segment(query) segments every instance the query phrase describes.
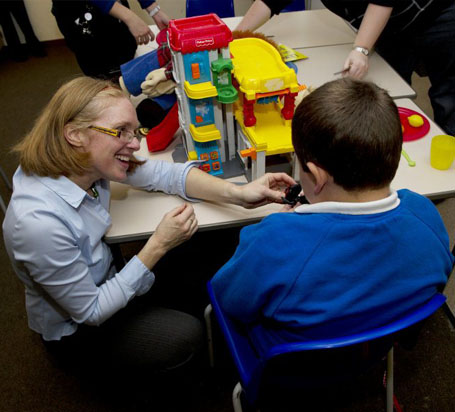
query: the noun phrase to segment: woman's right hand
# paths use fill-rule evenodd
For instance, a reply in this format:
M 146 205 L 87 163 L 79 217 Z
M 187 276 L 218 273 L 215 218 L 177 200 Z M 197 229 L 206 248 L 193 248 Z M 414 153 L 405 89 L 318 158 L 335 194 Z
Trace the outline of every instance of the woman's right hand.
M 137 255 L 140 260 L 150 269 L 170 250 L 191 238 L 198 228 L 198 223 L 194 213 L 193 207 L 186 203 L 175 208 L 164 215 L 155 232 L 149 239 L 145 245 Z
M 162 249 L 167 252 L 177 246 L 191 238 L 198 228 L 198 223 L 193 208 L 190 204 L 184 203 L 184 204 L 166 213 L 152 236 Z

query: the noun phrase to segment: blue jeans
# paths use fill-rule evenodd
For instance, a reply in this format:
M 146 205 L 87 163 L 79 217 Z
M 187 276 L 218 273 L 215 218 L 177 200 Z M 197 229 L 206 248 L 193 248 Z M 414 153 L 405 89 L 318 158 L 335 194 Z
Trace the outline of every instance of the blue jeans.
M 431 84 L 429 91 L 429 96 L 434 112 L 435 122 L 448 134 L 455 135 L 455 1 L 443 11 L 430 25 L 415 30 L 411 33 L 404 32 L 390 37 L 382 36 L 377 45 L 377 51 L 410 85 L 412 72 L 421 64 L 429 77 Z

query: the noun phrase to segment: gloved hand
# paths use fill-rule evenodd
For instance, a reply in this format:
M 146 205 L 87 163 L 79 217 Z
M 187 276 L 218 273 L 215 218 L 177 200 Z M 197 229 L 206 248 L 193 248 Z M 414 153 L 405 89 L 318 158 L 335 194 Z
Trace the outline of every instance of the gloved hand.
M 177 84 L 172 80 L 168 80 L 165 73 L 166 69 L 165 66 L 161 68 L 153 71 L 148 74 L 145 81 L 141 83 L 142 92 L 146 95 L 150 97 L 154 97 L 159 96 L 165 94 L 169 94 L 173 92 Z

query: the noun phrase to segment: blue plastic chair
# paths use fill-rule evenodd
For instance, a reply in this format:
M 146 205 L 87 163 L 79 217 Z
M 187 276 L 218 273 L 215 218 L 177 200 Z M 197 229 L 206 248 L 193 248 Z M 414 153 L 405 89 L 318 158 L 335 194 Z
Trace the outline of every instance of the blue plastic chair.
M 302 11 L 306 9 L 306 0 L 294 0 L 291 4 L 285 7 L 281 12 Z
M 245 334 L 241 333 L 238 328 L 221 310 L 209 281 L 208 292 L 211 304 L 206 308 L 205 316 L 206 320 L 210 359 L 213 367 L 213 354 L 211 320 L 211 312 L 215 315 L 238 372 L 240 381 L 235 387 L 232 395 L 235 412 L 243 411 L 240 398 L 242 393 L 250 406 L 256 406 L 261 403 L 261 396 L 274 392 L 275 388 L 295 388 L 306 389 L 319 388 L 335 382 L 344 382 L 346 378 L 352 378 L 357 376 L 379 362 L 387 355 L 387 412 L 393 412 L 393 346 L 397 339 L 397 333 L 405 330 L 433 314 L 446 300 L 445 296 L 438 293 L 427 302 L 401 318 L 387 325 L 356 334 L 329 339 L 277 345 L 269 350 L 266 355 L 260 358 Z M 365 357 L 365 346 L 368 346 L 369 356 Z
M 235 16 L 234 5 L 233 0 L 186 0 L 186 17 L 190 17 L 212 13 L 217 14 L 220 18 L 233 17 Z

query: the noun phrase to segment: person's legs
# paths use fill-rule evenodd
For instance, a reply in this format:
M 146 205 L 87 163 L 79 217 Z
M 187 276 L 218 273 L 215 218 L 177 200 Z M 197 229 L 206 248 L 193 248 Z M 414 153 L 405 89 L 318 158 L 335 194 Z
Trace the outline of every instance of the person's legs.
M 24 35 L 28 48 L 31 53 L 36 56 L 42 57 L 46 55 L 46 54 L 42 45 L 39 41 L 35 34 L 29 19 L 23 0 L 16 0 L 12 1 L 8 1 L 10 10 L 15 19 Z
M 423 62 L 431 83 L 431 87 L 429 91 L 429 95 L 434 112 L 435 122 L 450 135 L 455 135 L 455 3 L 452 3 L 434 22 L 431 27 L 420 34 L 416 37 L 416 46 L 420 48 Z
M 204 330 L 201 322 L 190 315 L 170 309 L 155 307 L 149 307 L 146 296 L 136 302 L 130 302 L 129 306 L 98 327 L 92 326 L 80 325 L 77 332 L 72 336 L 64 337 L 61 341 L 43 342 L 49 352 L 62 367 L 89 375 L 100 373 L 118 380 L 125 376 L 124 371 L 151 373 L 176 370 L 186 365 L 201 353 L 204 345 Z
M 9 54 L 11 58 L 17 61 L 23 61 L 27 59 L 27 55 L 21 43 L 15 27 L 13 21 L 12 17 L 10 13 L 10 1 L 0 1 L 0 24 L 2 27 L 5 38 L 7 45 Z

